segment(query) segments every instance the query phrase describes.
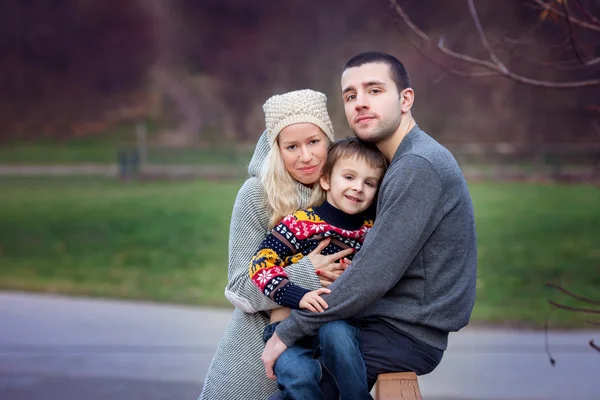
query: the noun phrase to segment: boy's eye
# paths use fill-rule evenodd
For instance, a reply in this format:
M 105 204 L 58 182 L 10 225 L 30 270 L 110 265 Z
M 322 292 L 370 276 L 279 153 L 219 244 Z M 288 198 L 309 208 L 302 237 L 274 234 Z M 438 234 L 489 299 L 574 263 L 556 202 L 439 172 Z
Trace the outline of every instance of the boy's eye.
M 352 180 L 353 178 L 354 177 L 350 175 L 346 175 L 344 178 L 348 180 Z
M 372 182 L 368 181 L 367 180 L 366 185 L 370 187 L 375 187 L 376 185 Z

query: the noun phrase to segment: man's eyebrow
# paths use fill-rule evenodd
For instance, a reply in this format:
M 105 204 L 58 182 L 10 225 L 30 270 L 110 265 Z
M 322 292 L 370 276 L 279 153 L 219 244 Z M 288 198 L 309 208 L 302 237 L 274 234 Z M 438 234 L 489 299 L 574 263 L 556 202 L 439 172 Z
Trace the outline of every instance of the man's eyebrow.
M 344 89 L 343 88 L 342 94 L 344 94 L 355 89 L 354 88 L 351 84 L 351 86 L 349 86 Z
M 380 85 L 384 86 L 387 84 L 383 81 L 372 80 L 374 81 L 370 81 L 363 83 L 363 86 L 367 87 L 376 85 Z
M 367 87 L 379 85 L 380 86 L 386 86 L 386 83 L 383 81 L 375 80 L 371 80 L 373 81 L 369 81 L 362 83 L 363 88 L 364 87 Z M 354 86 L 351 85 L 351 86 L 346 87 L 342 92 L 342 94 L 344 94 L 350 91 L 354 90 Z

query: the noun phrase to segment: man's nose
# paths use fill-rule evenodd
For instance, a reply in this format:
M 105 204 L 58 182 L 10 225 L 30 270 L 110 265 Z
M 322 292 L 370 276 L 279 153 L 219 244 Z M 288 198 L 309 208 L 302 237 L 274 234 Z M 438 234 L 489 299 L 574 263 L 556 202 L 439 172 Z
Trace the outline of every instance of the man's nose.
M 369 108 L 369 105 L 367 96 L 364 94 L 357 94 L 356 96 L 355 107 L 357 110 L 362 109 Z

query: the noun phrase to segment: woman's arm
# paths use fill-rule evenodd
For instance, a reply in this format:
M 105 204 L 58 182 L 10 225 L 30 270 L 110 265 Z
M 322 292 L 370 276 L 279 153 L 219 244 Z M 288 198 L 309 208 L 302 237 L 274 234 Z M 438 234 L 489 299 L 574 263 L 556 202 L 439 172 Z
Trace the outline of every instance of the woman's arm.
M 228 284 L 225 290 L 225 295 L 232 304 L 243 311 L 250 313 L 281 307 L 261 293 L 252 282 L 249 276 L 250 261 L 255 254 L 260 244 L 266 236 L 268 229 L 269 210 L 267 205 L 263 188 L 258 178 L 250 178 L 244 184 L 238 193 L 233 209 L 230 227 L 229 246 Z M 297 263 L 286 267 L 286 272 L 290 280 L 310 290 L 314 290 L 321 287 L 320 282 L 313 266 L 308 257 L 305 257 Z

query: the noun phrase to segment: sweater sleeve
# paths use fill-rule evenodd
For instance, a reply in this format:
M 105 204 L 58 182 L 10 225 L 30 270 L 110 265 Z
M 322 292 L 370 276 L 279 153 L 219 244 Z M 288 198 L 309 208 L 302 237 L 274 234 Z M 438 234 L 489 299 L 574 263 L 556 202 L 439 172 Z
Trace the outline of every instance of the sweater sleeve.
M 313 336 L 320 326 L 328 322 L 352 317 L 369 307 L 397 284 L 414 258 L 430 235 L 431 226 L 435 226 L 443 213 L 441 206 L 442 189 L 440 178 L 430 162 L 418 156 L 408 154 L 398 160 L 389 168 L 379 194 L 379 209 L 375 223 L 367 235 L 361 249 L 355 256 L 351 265 L 330 287 L 331 293 L 323 296 L 329 306 L 324 312 L 318 313 L 296 310 L 276 328 L 279 337 L 289 347 L 304 336 Z
M 248 267 L 251 259 L 268 231 L 268 209 L 263 188 L 258 178 L 253 177 L 247 180 L 238 192 L 234 205 L 231 219 L 229 241 L 228 282 L 225 292 L 227 299 L 236 307 L 245 312 L 251 313 L 270 310 L 280 306 L 261 293 L 255 286 L 248 275 Z M 321 287 L 314 268 L 307 256 L 296 263 L 287 267 L 286 272 L 290 279 L 308 289 Z
M 294 260 L 294 255 L 299 254 L 300 240 L 295 236 L 295 232 L 298 228 L 299 222 L 294 215 L 289 215 L 276 225 L 259 246 L 258 250 L 251 260 L 249 270 L 249 275 L 252 281 L 263 294 L 280 305 L 297 309 L 303 294 L 309 291 L 290 282 L 284 268 Z

